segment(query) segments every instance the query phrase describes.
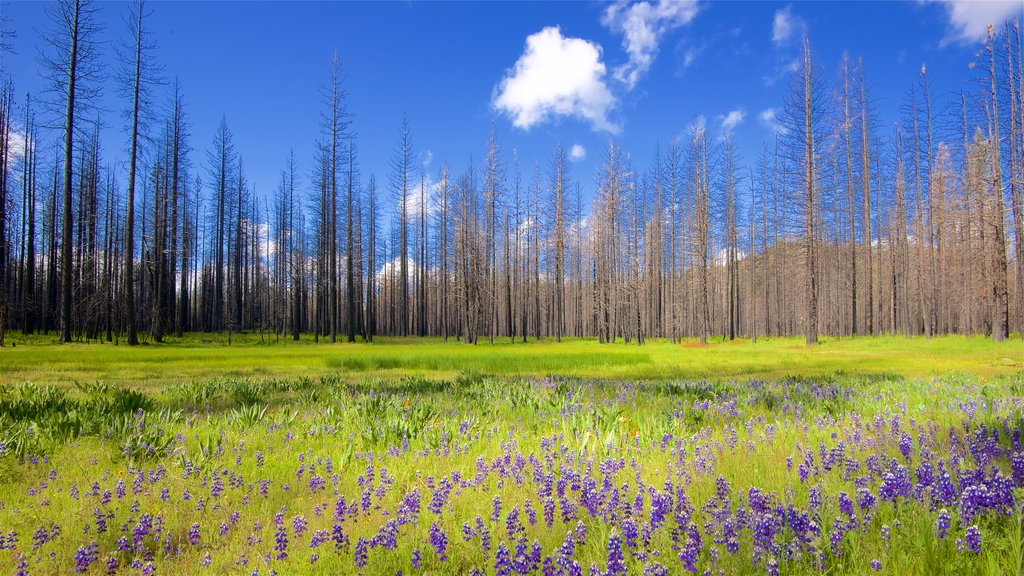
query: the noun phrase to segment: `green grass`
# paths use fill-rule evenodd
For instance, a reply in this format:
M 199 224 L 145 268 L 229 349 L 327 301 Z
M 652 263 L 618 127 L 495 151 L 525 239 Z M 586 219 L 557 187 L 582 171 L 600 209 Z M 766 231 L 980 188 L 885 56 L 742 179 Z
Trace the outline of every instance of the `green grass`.
M 464 574 L 475 568 L 493 575 L 496 554 L 462 538 L 462 525 L 482 517 L 495 545 L 529 543 L 556 557 L 566 533 L 584 524 L 589 536 L 575 554 L 585 574 L 594 566 L 604 569 L 611 533 L 625 533 L 621 518 L 585 512 L 580 477 L 592 478 L 592 488 L 621 487 L 641 523 L 653 513 L 653 490 L 691 502 L 694 526 L 704 527 L 705 546 L 712 546 L 713 509 L 720 478 L 731 486 L 732 507 L 745 506 L 754 487 L 774 502 L 815 518 L 821 531 L 796 538 L 789 528 L 776 536 L 785 549 L 801 541 L 823 554 L 777 552 L 783 574 L 865 574 L 872 559 L 884 562 L 880 574 L 1024 574 L 1024 531 L 1019 513 L 1024 481 L 1016 476 L 1015 504 L 970 519 L 985 535 L 982 553 L 958 552 L 955 541 L 967 534 L 958 502 L 934 501 L 924 484 L 913 497 L 880 502 L 857 511 L 858 528 L 829 543 L 844 514 L 838 507 L 840 494 L 856 495 L 862 485 L 881 497 L 884 470 L 916 476 L 925 460 L 943 462 L 954 479 L 1016 474 L 1024 387 L 1024 347 L 1018 339 L 996 344 L 981 337 L 827 339 L 809 348 L 798 338 L 629 345 L 602 345 L 592 340 L 468 345 L 431 339 L 384 338 L 371 344 L 314 344 L 308 335 L 300 343 L 251 335 L 203 335 L 131 348 L 100 343 L 56 344 L 51 337 L 14 335 L 0 352 L 0 560 L 0 573 L 13 573 L 24 563 L 32 574 L 72 573 L 76 553 L 99 552 L 85 574 L 102 574 L 108 560 L 132 575 L 151 562 L 160 574 L 357 573 L 356 542 L 373 538 L 396 515 L 405 496 L 418 493 L 423 509 L 417 521 L 399 526 L 396 548 L 371 550 L 363 574 Z M 685 573 L 673 540 L 686 537 L 687 523 L 674 513 L 637 548 L 627 544 L 629 574 L 660 563 L 672 574 Z M 765 574 L 767 567 L 748 526 L 739 536 L 737 552 L 702 550 L 696 567 L 732 574 Z M 526 526 L 521 540 L 506 533 L 511 510 L 541 514 L 547 497 L 558 504 L 556 517 Z M 444 510 L 428 511 L 442 479 L 475 478 L 483 468 L 490 473 L 442 498 Z M 348 543 L 311 548 L 313 531 L 333 532 L 340 525 Z M 161 533 L 124 547 L 144 518 L 157 518 Z M 448 561 L 434 554 L 429 533 L 434 522 L 448 536 Z M 552 497 L 543 474 L 570 481 L 565 499 Z M 939 540 L 934 527 L 944 506 L 953 514 L 950 535 Z M 489 520 L 495 495 L 505 503 L 501 518 Z M 275 539 L 286 535 L 288 557 L 278 557 Z M 823 455 L 835 449 L 845 458 L 826 466 Z M 423 555 L 423 568 L 410 570 L 413 549 Z M 343 523 L 335 518 L 339 502 L 351 505 Z
M 955 541 L 966 536 L 959 505 L 934 501 L 926 486 L 916 496 L 882 500 L 882 469 L 917 478 L 923 462 L 943 465 L 955 480 L 1008 473 L 1024 422 L 1019 418 L 1024 377 L 999 375 L 984 383 L 967 374 L 930 379 L 852 376 L 783 382 L 629 383 L 586 380 L 527 380 L 464 375 L 454 380 L 369 378 L 355 385 L 305 378 L 267 383 L 226 379 L 163 388 L 151 394 L 95 383 L 74 388 L 22 385 L 0 390 L 0 534 L 7 535 L 8 548 L 0 548 L 0 574 L 14 573 L 24 561 L 31 574 L 71 574 L 77 552 L 92 544 L 98 553 L 85 575 L 104 574 L 107 560 L 117 561 L 120 574 L 137 574 L 150 562 L 158 574 L 357 574 L 494 574 L 496 545 L 517 546 L 506 519 L 517 509 L 523 541 L 555 557 L 568 531 L 586 527 L 586 541 L 578 539 L 575 557 L 584 572 L 605 567 L 607 544 L 625 517 L 585 509 L 586 478 L 607 511 L 631 505 L 633 521 L 642 526 L 652 516 L 654 492 L 685 500 L 687 521 L 672 513 L 644 540 L 625 550 L 630 575 L 658 563 L 674 574 L 686 574 L 672 539 L 691 522 L 706 532 L 696 568 L 755 576 L 769 573 L 749 527 L 741 529 L 735 553 L 712 540 L 723 527 L 713 514 L 720 482 L 726 482 L 729 511 L 747 507 L 754 487 L 773 505 L 813 518 L 821 530 L 798 537 L 788 528 L 774 536 L 782 575 L 1022 574 L 1020 518 L 1021 484 L 1013 508 L 984 510 L 969 522 L 983 532 L 982 552 L 958 552 Z M 394 549 L 371 549 L 365 567 L 358 571 L 353 552 L 359 539 L 369 540 L 396 516 L 404 497 L 418 493 L 418 519 L 398 526 Z M 858 525 L 834 545 L 829 536 L 846 517 L 838 505 L 841 492 L 856 498 L 864 486 L 880 500 L 855 512 Z M 463 540 L 461 527 L 480 517 L 489 528 L 492 549 L 486 552 L 479 537 Z M 448 560 L 441 560 L 431 547 L 430 528 L 435 523 L 448 537 Z M 314 531 L 332 534 L 339 526 L 348 543 L 310 548 Z M 952 525 L 945 539 L 935 536 L 940 507 L 951 509 Z M 428 509 L 449 479 L 457 488 L 441 498 L 436 512 Z M 126 547 L 145 518 L 153 523 L 133 547 Z M 544 485 L 564 478 L 565 499 Z M 620 505 L 608 504 L 606 488 L 619 488 Z M 542 513 L 548 498 L 556 511 L 549 526 Z M 423 556 L 422 569 L 410 569 L 413 549 Z M 343 521 L 334 519 L 339 501 L 350 505 Z M 504 504 L 500 517 L 490 520 L 495 496 Z M 828 465 L 823 455 L 838 450 L 844 456 Z M 287 557 L 278 556 L 280 534 L 286 536 Z M 880 573 L 867 568 L 875 558 L 883 563 Z M 529 509 L 537 514 L 537 524 L 527 522 Z
M 800 338 L 714 341 L 703 347 L 693 340 L 676 345 L 666 341 L 651 341 L 641 347 L 623 344 L 603 345 L 593 340 L 546 341 L 510 344 L 506 338 L 493 344 L 464 345 L 453 340 L 381 338 L 371 344 L 314 344 L 308 334 L 300 342 L 250 334 L 233 336 L 231 345 L 223 335 L 192 335 L 163 344 L 146 344 L 133 348 L 101 343 L 56 344 L 53 336 L 8 335 L 9 346 L 0 350 L 0 385 L 27 382 L 64 385 L 100 381 L 155 389 L 167 385 L 217 377 L 253 378 L 263 380 L 332 376 L 355 382 L 369 376 L 450 378 L 464 370 L 504 376 L 545 376 L 553 374 L 576 377 L 636 380 L 704 379 L 723 380 L 835 374 L 895 374 L 914 377 L 967 372 L 983 379 L 1024 372 L 1024 346 L 1018 338 L 997 344 L 983 337 L 944 336 L 931 339 L 894 337 L 824 338 L 819 346 L 806 347 Z

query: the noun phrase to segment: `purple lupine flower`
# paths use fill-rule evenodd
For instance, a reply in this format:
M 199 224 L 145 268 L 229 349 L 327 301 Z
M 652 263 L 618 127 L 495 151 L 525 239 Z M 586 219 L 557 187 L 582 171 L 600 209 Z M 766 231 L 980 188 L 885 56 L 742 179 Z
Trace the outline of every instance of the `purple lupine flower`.
M 275 546 L 274 550 L 279 554 L 275 555 L 277 560 L 285 560 L 288 556 L 287 550 L 288 542 L 287 530 L 283 523 L 277 523 L 277 527 L 275 535 Z
M 544 499 L 543 506 L 543 515 L 545 523 L 548 528 L 552 528 L 554 520 L 555 504 L 553 497 L 548 496 Z
M 854 514 L 854 506 L 853 502 L 847 494 L 846 492 L 840 492 L 838 498 L 840 512 L 851 518 Z
M 96 542 L 92 542 L 87 545 L 79 547 L 74 557 L 75 561 L 75 565 L 74 572 L 78 573 L 85 572 L 92 563 L 98 559 L 98 546 Z
M 939 539 L 945 539 L 951 524 L 951 519 L 947 510 L 944 508 L 939 511 L 938 519 L 936 525 L 936 529 Z
M 627 548 L 635 548 L 637 545 L 637 540 L 639 536 L 639 531 L 633 519 L 627 518 L 621 523 L 622 534 Z
M 414 570 L 419 570 L 422 565 L 422 559 L 420 550 L 417 548 L 412 551 L 411 556 L 411 565 Z
M 696 565 L 702 546 L 702 541 L 700 532 L 695 524 L 691 523 L 687 531 L 687 541 L 678 555 L 686 570 L 692 572 L 698 571 Z
M 293 519 L 292 523 L 293 531 L 296 536 L 303 534 L 306 529 L 307 523 L 306 519 L 300 515 L 296 515 Z
M 448 540 L 446 535 L 437 522 L 433 522 L 430 529 L 429 536 L 431 545 L 434 549 L 440 561 L 445 562 L 447 559 L 447 548 Z
M 1024 488 L 1024 452 L 1016 452 L 1010 457 L 1011 472 L 1011 476 L 1015 485 Z
M 195 546 L 200 543 L 200 527 L 199 523 L 193 523 L 187 534 L 188 541 L 190 545 Z
M 311 537 L 310 544 L 310 548 L 317 548 L 331 539 L 330 533 L 326 530 L 316 530 Z
M 829 540 L 832 552 L 836 557 L 840 557 L 844 554 L 841 545 L 848 527 L 840 518 L 837 518 L 833 528 L 829 535 Z
M 644 566 L 643 576 L 668 576 L 668 569 L 664 566 L 656 562 L 652 562 Z
M 975 554 L 979 554 L 981 552 L 982 540 L 982 536 L 980 530 L 977 525 L 973 525 L 968 527 L 966 532 L 965 539 L 967 550 Z
M 519 519 L 519 510 L 518 506 L 515 506 L 509 511 L 506 522 L 506 530 L 507 536 L 510 541 L 515 541 L 520 533 L 526 531 Z
M 617 531 L 613 529 L 609 537 L 607 548 L 607 570 L 606 574 L 609 576 L 617 576 L 627 574 L 627 568 L 624 561 L 622 547 L 622 540 Z
M 500 495 L 496 495 L 492 501 L 492 514 L 490 518 L 493 521 L 500 521 L 501 515 L 502 501 Z
M 512 565 L 510 552 L 503 541 L 498 546 L 496 551 L 495 558 L 496 558 L 494 566 L 495 570 L 495 576 L 510 576 L 512 573 Z
M 570 559 L 573 557 L 575 550 L 575 543 L 572 531 L 569 531 L 562 545 L 558 548 L 557 552 L 565 559 Z
M 872 559 L 874 560 L 871 560 L 870 565 L 871 569 L 875 571 L 880 571 L 882 568 L 882 562 L 876 559 Z
M 485 553 L 485 556 L 490 554 L 491 544 L 490 531 L 484 523 L 482 519 L 478 516 L 476 519 L 476 531 L 479 535 L 481 540 L 481 546 Z
M 912 486 L 907 469 L 899 464 L 893 463 L 889 471 L 882 476 L 882 483 L 879 489 L 879 495 L 882 500 L 894 502 L 901 496 L 905 498 L 910 498 L 912 490 Z
M 354 558 L 355 567 L 362 568 L 366 566 L 368 553 L 368 542 L 362 537 L 360 537 L 355 547 Z
M 872 492 L 866 488 L 860 487 L 858 490 L 858 506 L 863 510 L 867 510 L 873 507 L 876 502 L 876 498 Z

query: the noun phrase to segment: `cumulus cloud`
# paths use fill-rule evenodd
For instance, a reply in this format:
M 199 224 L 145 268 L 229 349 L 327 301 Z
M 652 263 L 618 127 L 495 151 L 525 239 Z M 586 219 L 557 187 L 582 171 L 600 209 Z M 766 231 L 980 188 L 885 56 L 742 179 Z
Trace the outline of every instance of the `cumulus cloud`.
M 7 159 L 10 164 L 21 159 L 25 153 L 25 132 L 13 129 L 10 134 L 7 149 Z M 34 141 L 30 138 L 29 146 L 31 146 Z
M 660 41 L 666 33 L 690 23 L 696 16 L 700 8 L 697 0 L 658 0 L 653 3 L 645 1 L 630 4 L 624 0 L 620 0 L 607 7 L 602 18 L 602 24 L 609 29 L 623 36 L 622 44 L 629 57 L 629 62 L 615 68 L 614 77 L 632 89 L 652 64 L 657 53 Z
M 617 132 L 619 128 L 607 118 L 618 102 L 605 83 L 606 71 L 600 46 L 581 38 L 564 37 L 558 27 L 548 27 L 527 37 L 524 52 L 496 87 L 492 99 L 493 108 L 509 116 L 515 126 L 524 129 L 557 117 L 575 117 L 588 122 L 594 129 Z
M 762 125 L 776 133 L 782 133 L 782 128 L 778 119 L 778 110 L 772 106 L 759 112 L 758 119 Z
M 586 155 L 586 149 L 582 145 L 578 144 L 573 144 L 570 150 L 569 156 L 572 161 L 579 161 L 585 159 Z
M 990 23 L 997 27 L 1013 16 L 1021 14 L 1021 3 L 1016 0 L 927 0 L 942 4 L 950 21 L 950 30 L 942 43 L 947 44 L 951 42 L 969 43 L 976 42 L 984 36 Z
M 781 46 L 789 42 L 794 36 L 806 31 L 806 24 L 804 20 L 793 14 L 791 5 L 787 5 L 786 7 L 776 10 L 774 14 L 772 29 L 772 42 L 777 46 Z
M 723 116 L 721 121 L 722 133 L 728 133 L 732 132 L 734 128 L 741 124 L 745 120 L 746 112 L 744 109 L 740 108 L 729 112 Z

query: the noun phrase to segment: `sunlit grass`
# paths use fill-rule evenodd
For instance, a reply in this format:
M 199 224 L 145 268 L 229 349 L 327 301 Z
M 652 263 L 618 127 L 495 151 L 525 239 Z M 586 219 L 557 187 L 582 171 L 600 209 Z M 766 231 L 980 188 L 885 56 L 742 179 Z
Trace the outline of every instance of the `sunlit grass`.
M 451 377 L 464 371 L 510 376 L 538 376 L 557 375 L 607 379 L 648 380 L 699 378 L 719 380 L 836 374 L 888 373 L 914 377 L 963 372 L 985 378 L 1024 371 L 1024 346 L 1018 338 L 997 344 L 983 337 L 944 336 L 930 339 L 893 337 L 825 338 L 818 346 L 806 347 L 800 338 L 785 338 L 727 341 L 715 340 L 703 347 L 693 340 L 677 344 L 666 341 L 649 341 L 643 346 L 598 343 L 594 340 L 546 341 L 510 344 L 507 338 L 497 340 L 493 346 L 482 343 L 474 346 L 435 338 L 419 339 L 379 338 L 372 343 L 313 344 L 308 334 L 299 342 L 252 334 L 232 336 L 230 345 L 224 335 L 202 334 L 162 344 L 147 344 L 134 348 L 106 343 L 56 344 L 53 337 L 8 335 L 8 347 L 0 351 L 0 383 L 32 382 L 62 384 L 97 381 L 152 387 L 214 377 L 247 377 L 259 379 L 335 376 L 354 382 L 368 375 Z

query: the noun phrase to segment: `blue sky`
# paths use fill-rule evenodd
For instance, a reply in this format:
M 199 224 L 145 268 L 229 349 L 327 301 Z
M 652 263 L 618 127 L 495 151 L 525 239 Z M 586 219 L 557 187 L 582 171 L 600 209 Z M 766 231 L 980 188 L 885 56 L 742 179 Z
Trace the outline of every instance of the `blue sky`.
M 802 31 L 808 32 L 817 59 L 831 80 L 843 50 L 863 59 L 876 98 L 879 124 L 886 127 L 898 118 L 900 104 L 922 64 L 927 65 L 936 95 L 958 92 L 967 80 L 985 23 L 1021 13 L 1020 3 L 956 2 L 658 2 L 633 4 L 585 2 L 543 3 L 457 2 L 389 3 L 155 2 L 149 22 L 165 77 L 181 80 L 191 127 L 192 163 L 202 167 L 220 117 L 226 116 L 251 182 L 263 196 L 275 188 L 289 150 L 294 149 L 304 175 L 309 174 L 322 108 L 318 89 L 326 82 L 332 51 L 339 51 L 364 180 L 372 172 L 384 183 L 404 112 L 408 117 L 416 150 L 431 176 L 444 160 L 457 171 L 483 155 L 491 122 L 495 123 L 511 176 L 511 150 L 518 150 L 526 179 L 535 160 L 545 167 L 557 140 L 577 151 L 571 171 L 589 191 L 604 148 L 611 136 L 645 168 L 659 142 L 663 147 L 700 116 L 713 134 L 731 126 L 743 158 L 750 162 L 771 134 L 770 109 L 780 110 Z M 2 71 L 13 78 L 17 95 L 43 90 L 36 56 L 46 22 L 41 2 L 3 2 L 7 27 L 15 29 L 14 54 L 3 54 Z M 128 137 L 116 113 L 127 106 L 110 74 L 100 104 L 105 110 L 104 161 L 123 161 Z M 125 38 L 125 3 L 100 4 L 105 57 L 114 70 L 114 43 Z M 157 90 L 157 103 L 167 103 L 166 88 Z

